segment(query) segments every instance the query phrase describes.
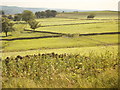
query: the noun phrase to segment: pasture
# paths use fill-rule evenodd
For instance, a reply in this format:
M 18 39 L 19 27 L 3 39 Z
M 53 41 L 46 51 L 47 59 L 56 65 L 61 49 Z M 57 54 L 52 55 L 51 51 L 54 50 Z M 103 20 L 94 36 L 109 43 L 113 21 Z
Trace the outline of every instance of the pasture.
M 62 18 L 66 18 L 79 19 L 86 19 L 86 17 L 90 14 L 94 14 L 95 15 L 95 19 L 118 19 L 118 13 L 113 11 L 92 11 L 88 12 L 75 12 L 77 13 L 73 12 L 75 13 L 72 12 L 68 13 L 70 12 L 66 13 L 62 13 L 57 15 L 57 17 Z
M 83 36 L 71 38 L 72 37 L 64 37 L 50 38 L 36 39 L 28 40 L 30 39 L 26 40 L 21 40 L 7 41 L 3 42 L 3 45 L 7 45 L 4 48 L 3 52 L 6 51 L 20 51 L 40 49 L 47 49 L 62 48 L 66 48 L 81 47 L 85 47 L 98 46 L 102 45 L 104 46 L 108 45 L 106 46 L 113 44 L 115 45 L 116 44 L 117 46 L 118 42 L 118 35 L 100 35 L 96 36 Z
M 119 36 L 117 12 L 107 11 L 101 11 L 97 12 L 82 12 L 60 13 L 54 18 L 47 18 L 35 19 L 41 23 L 41 27 L 37 28 L 34 32 L 26 22 L 22 21 L 11 21 L 16 24 L 14 25 L 15 31 L 9 32 L 6 38 L 4 33 L 0 33 L 0 43 L 2 43 L 0 50 L 2 55 L 3 67 L 4 67 L 3 72 L 3 87 L 9 88 L 10 87 L 27 87 L 50 88 L 48 87 L 55 88 L 65 88 L 69 87 L 74 88 L 103 88 L 107 87 L 108 88 L 112 88 L 117 87 L 117 71 L 118 49 L 119 43 L 118 36 Z M 87 19 L 86 16 L 92 13 L 96 14 L 94 19 Z M 9 61 L 9 66 L 5 63 Z M 109 74 L 113 72 L 116 74 Z M 17 80 L 16 84 L 13 82 Z M 20 80 L 24 81 L 22 84 Z M 29 84 L 25 84 L 26 81 Z M 83 63 L 79 65 L 79 63 Z M 99 34 L 104 33 L 106 34 Z M 96 35 L 89 35 L 94 34 Z M 47 84 L 52 83 L 49 85 Z M 18 62 L 15 61 L 18 60 Z M 93 66 L 93 68 L 90 67 Z M 113 81 L 113 83 L 110 82 Z
M 68 34 L 66 33 L 74 34 L 79 33 L 79 34 L 94 33 L 110 32 L 118 32 L 118 29 L 117 22 L 110 22 L 112 23 L 107 22 L 105 23 L 95 23 L 85 24 L 73 25 L 69 25 L 57 26 L 43 27 L 36 29 L 38 31 L 42 31 L 40 30 L 44 31 L 55 32 L 61 33 L 65 33 Z

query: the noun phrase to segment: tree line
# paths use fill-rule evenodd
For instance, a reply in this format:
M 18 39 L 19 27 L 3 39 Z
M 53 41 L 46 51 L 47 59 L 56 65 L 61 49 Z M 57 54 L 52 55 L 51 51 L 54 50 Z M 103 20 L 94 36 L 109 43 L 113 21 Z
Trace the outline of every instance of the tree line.
M 32 11 L 26 10 L 25 9 L 26 13 L 27 11 L 28 13 L 25 14 L 29 16 L 29 13 L 30 12 L 32 12 L 32 13 L 33 14 L 34 14 L 34 19 L 35 18 L 46 18 L 55 17 L 57 15 L 57 11 L 53 10 L 49 10 L 43 11 L 39 12 L 41 11 L 37 12 L 35 12 L 35 15 L 34 13 Z M 3 18 L 4 17 L 10 19 L 14 21 L 24 21 L 24 17 L 23 16 L 22 17 L 23 13 L 19 13 L 14 15 L 5 15 L 5 13 L 2 9 L 0 12 L 0 16 L 1 14 Z M 23 11 L 23 12 L 24 12 L 24 11 Z
M 44 18 L 55 17 L 57 15 L 57 11 L 53 10 L 45 10 L 47 11 L 35 12 L 36 17 L 39 18 Z

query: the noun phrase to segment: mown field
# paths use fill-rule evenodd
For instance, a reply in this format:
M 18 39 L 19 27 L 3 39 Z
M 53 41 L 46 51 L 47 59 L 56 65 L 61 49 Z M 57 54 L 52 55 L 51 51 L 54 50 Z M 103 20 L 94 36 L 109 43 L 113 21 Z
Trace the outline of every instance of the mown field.
M 90 14 L 94 14 L 95 15 L 95 19 L 118 19 L 118 13 L 113 11 L 98 11 L 94 12 L 96 11 L 93 11 L 89 12 L 80 12 L 72 13 L 74 12 L 66 13 L 62 13 L 57 15 L 57 17 L 70 18 L 75 19 L 73 18 L 77 19 L 76 18 L 82 19 L 86 19 L 86 17 Z
M 6 38 L 4 33 L 0 33 L 1 38 L 0 39 L 0 43 L 2 43 L 1 50 L 2 57 L 3 63 L 3 87 L 10 88 L 16 87 L 23 88 L 21 87 L 52 88 L 108 88 L 116 88 L 118 84 L 117 81 L 118 74 L 117 70 L 118 60 L 118 48 L 119 44 L 118 37 L 120 35 L 115 32 L 119 32 L 118 27 L 117 12 L 104 11 L 102 12 L 86 12 L 82 13 L 78 12 L 72 13 L 62 13 L 58 14 L 56 18 L 49 18 L 35 19 L 41 23 L 41 27 L 38 28 L 34 31 L 30 28 L 28 24 L 23 21 L 17 22 L 13 21 L 15 30 L 14 32 L 9 32 Z M 95 13 L 95 18 L 90 20 L 85 17 L 91 13 Z M 93 33 L 98 33 L 94 35 L 89 35 Z M 107 33 L 105 34 L 99 34 L 101 33 Z M 85 33 L 87 35 L 81 35 Z M 110 72 L 116 73 L 114 74 Z
M 67 48 L 82 47 L 100 46 L 100 45 L 104 46 L 108 46 L 112 44 L 117 45 L 118 43 L 118 35 L 99 35 L 97 36 L 82 36 L 79 38 L 80 37 L 70 38 L 66 37 L 50 38 L 39 39 L 27 40 L 20 40 L 8 41 L 4 41 L 3 43 L 4 49 L 3 53 L 5 51 L 20 51 L 25 50 L 40 49 L 47 49 L 62 48 Z

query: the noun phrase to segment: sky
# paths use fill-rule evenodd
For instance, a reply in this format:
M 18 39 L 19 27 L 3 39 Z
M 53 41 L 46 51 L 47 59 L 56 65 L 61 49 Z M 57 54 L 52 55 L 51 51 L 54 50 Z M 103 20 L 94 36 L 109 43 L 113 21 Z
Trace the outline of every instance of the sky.
M 120 0 L 2 0 L 0 4 L 1 5 L 14 6 L 25 7 L 44 8 L 52 8 L 67 9 L 72 9 L 87 10 L 113 10 L 117 11 L 118 9 L 118 3 Z

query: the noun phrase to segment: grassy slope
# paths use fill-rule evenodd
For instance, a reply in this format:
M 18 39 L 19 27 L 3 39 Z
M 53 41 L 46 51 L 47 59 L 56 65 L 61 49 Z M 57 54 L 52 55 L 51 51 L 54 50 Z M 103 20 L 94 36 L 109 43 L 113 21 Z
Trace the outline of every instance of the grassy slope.
M 52 32 L 67 33 L 73 33 L 71 34 L 76 33 L 81 33 L 79 34 L 89 33 L 95 33 L 110 32 L 118 32 L 118 27 L 116 22 L 112 22 L 114 23 L 103 23 L 89 24 L 74 25 L 57 26 L 46 27 L 42 27 L 35 30 L 40 31 L 47 31 Z
M 85 20 L 78 19 L 74 19 L 60 18 L 46 18 L 48 19 L 44 18 L 45 19 L 38 19 L 36 20 L 40 22 L 42 26 L 47 25 L 55 25 L 68 24 L 82 23 L 93 22 L 109 22 L 112 21 L 110 22 L 115 21 L 117 20 L 94 20 L 96 19 L 89 20 L 85 19 Z
M 88 15 L 93 14 L 95 15 L 95 19 L 117 19 L 118 17 L 118 12 L 105 11 L 101 11 L 93 12 L 95 11 L 91 12 L 84 12 L 72 13 L 74 12 L 70 13 L 61 13 L 57 15 L 57 17 L 64 18 L 73 18 L 86 19 Z

